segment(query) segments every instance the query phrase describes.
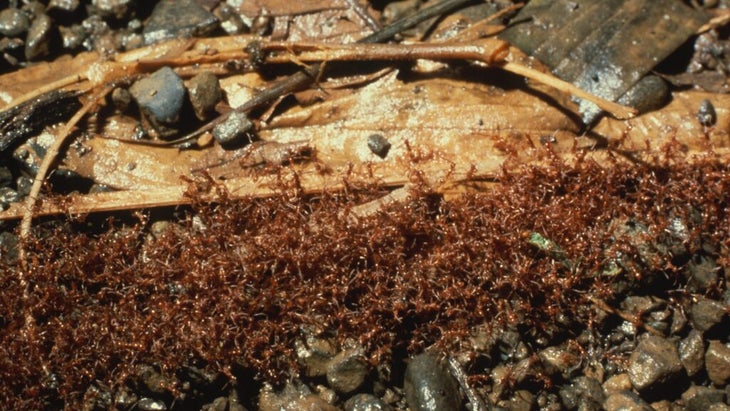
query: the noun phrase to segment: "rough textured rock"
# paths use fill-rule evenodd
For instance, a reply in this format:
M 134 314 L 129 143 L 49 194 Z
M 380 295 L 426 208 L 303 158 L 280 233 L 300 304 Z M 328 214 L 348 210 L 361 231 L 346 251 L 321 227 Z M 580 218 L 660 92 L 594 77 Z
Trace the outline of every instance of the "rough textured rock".
M 730 347 L 726 344 L 714 340 L 710 342 L 705 355 L 705 366 L 710 380 L 715 384 L 719 386 L 724 386 L 730 382 Z
M 692 330 L 687 337 L 680 341 L 678 349 L 680 360 L 686 371 L 689 376 L 692 376 L 701 370 L 704 364 L 704 344 L 701 333 L 696 330 Z
M 245 113 L 235 112 L 236 111 L 230 113 L 224 121 L 213 128 L 212 133 L 217 142 L 223 146 L 232 146 L 242 144 L 249 136 L 254 127 L 254 125 Z
M 619 391 L 610 395 L 603 403 L 603 408 L 607 411 L 655 411 L 650 405 L 633 392 L 627 391 Z
M 188 92 L 195 114 L 200 120 L 204 120 L 210 117 L 214 110 L 215 105 L 223 99 L 223 92 L 218 79 L 212 72 L 202 72 L 190 79 L 188 86 Z
M 28 29 L 30 22 L 26 14 L 17 8 L 7 8 L 0 12 L 0 34 L 9 37 L 17 36 L 23 33 Z
M 694 328 L 702 332 L 706 332 L 721 322 L 726 313 L 726 307 L 721 302 L 702 297 L 700 297 L 696 303 L 692 305 L 690 312 L 690 320 Z
M 571 383 L 561 388 L 560 395 L 562 402 L 566 409 L 571 410 L 598 410 L 605 399 L 600 382 L 595 379 L 583 376 L 572 379 Z
M 130 89 L 132 96 L 142 110 L 154 122 L 164 124 L 172 124 L 178 120 L 185 96 L 185 91 L 183 83 L 179 76 L 170 67 L 163 67 L 152 74 L 141 79 L 134 83 Z
M 41 14 L 34 19 L 28 30 L 25 47 L 25 56 L 27 60 L 35 60 L 45 56 L 49 53 L 49 44 L 54 26 L 51 18 L 44 14 Z
M 628 372 L 632 385 L 639 391 L 657 388 L 675 379 L 682 372 L 682 367 L 676 345 L 668 340 L 658 336 L 646 335 L 639 343 L 635 351 L 631 354 Z
M 210 32 L 218 26 L 218 19 L 204 8 L 197 2 L 193 0 L 162 0 L 155 7 L 144 29 L 144 40 L 146 44 L 151 44 L 162 40 L 179 37 L 202 36 Z
M 693 385 L 681 395 L 682 400 L 689 411 L 706 411 L 714 404 L 723 403 L 725 395 L 724 391 L 712 388 Z
M 326 375 L 328 363 L 335 356 L 336 352 L 334 345 L 328 339 L 313 337 L 307 337 L 306 341 L 298 340 L 295 343 L 296 354 L 299 362 L 303 367 L 305 375 L 309 377 L 323 376 Z
M 393 411 L 392 407 L 380 399 L 370 394 L 357 394 L 346 401 L 343 407 L 345 411 Z
M 326 375 L 329 386 L 338 392 L 346 394 L 355 391 L 364 381 L 368 372 L 368 367 L 361 349 L 348 349 L 337 354 L 328 364 Z
M 412 358 L 408 364 L 405 374 L 404 389 L 406 398 L 411 411 L 454 411 L 462 409 L 462 401 L 457 382 L 437 356 L 430 353 L 424 353 Z

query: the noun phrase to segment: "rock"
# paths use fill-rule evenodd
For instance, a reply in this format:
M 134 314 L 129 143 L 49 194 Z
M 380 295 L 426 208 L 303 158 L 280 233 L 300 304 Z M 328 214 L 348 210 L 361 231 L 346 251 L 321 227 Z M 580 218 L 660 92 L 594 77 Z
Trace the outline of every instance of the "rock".
M 226 147 L 241 145 L 250 140 L 251 133 L 254 128 L 253 124 L 245 113 L 243 113 L 232 111 L 224 121 L 213 128 L 212 132 L 213 136 L 221 146 Z
M 719 403 L 723 403 L 725 395 L 724 391 L 712 388 L 693 385 L 682 394 L 681 397 L 688 411 L 706 411 L 714 404 Z
M 687 278 L 687 291 L 694 293 L 702 293 L 717 283 L 718 279 L 718 273 L 720 270 L 718 265 L 714 258 L 701 254 L 697 254 L 693 256 L 685 267 L 685 275 Z
M 37 15 L 28 29 L 25 46 L 25 56 L 27 60 L 34 60 L 48 55 L 49 51 L 49 45 L 54 27 L 51 18 L 45 14 Z
M 406 368 L 404 386 L 405 395 L 408 405 L 412 411 L 453 411 L 462 409 L 462 400 L 457 381 L 435 354 L 423 353 L 411 359 Z
M 304 372 L 306 376 L 311 377 L 322 376 L 326 375 L 328 362 L 335 356 L 336 352 L 334 345 L 327 339 L 310 336 L 304 341 L 300 340 L 295 341 L 296 354 L 299 362 L 304 368 Z
M 194 0 L 161 0 L 155 7 L 143 31 L 145 44 L 152 44 L 166 39 L 184 37 L 203 36 L 214 30 L 218 24 L 218 19 Z
M 371 134 L 368 138 L 367 143 L 368 147 L 372 153 L 376 155 L 381 158 L 385 158 L 387 155 L 391 147 L 391 143 L 381 134 Z
M 262 388 L 259 395 L 259 411 L 298 411 L 302 410 L 315 411 L 337 411 L 337 408 L 328 403 L 324 400 L 316 395 L 312 394 L 311 390 L 305 385 L 298 381 L 290 381 L 280 390 L 275 392 L 269 384 L 265 384 Z
M 139 400 L 136 404 L 136 409 L 142 411 L 163 411 L 168 409 L 166 405 L 163 401 L 145 397 Z
M 650 404 L 641 399 L 638 395 L 630 391 L 619 391 L 612 394 L 604 401 L 603 406 L 604 410 L 609 411 L 654 411 Z
M 721 323 L 726 313 L 726 306 L 720 302 L 703 297 L 698 297 L 698 299 L 692 306 L 690 310 L 690 320 L 693 327 L 701 332 L 707 332 L 717 325 Z
M 53 12 L 57 10 L 63 13 L 71 13 L 77 10 L 80 4 L 80 0 L 50 0 L 48 4 L 48 9 L 47 7 L 49 13 Z
M 570 384 L 561 388 L 560 395 L 562 402 L 566 409 L 571 410 L 600 410 L 601 406 L 605 399 L 602 386 L 599 381 L 584 376 L 580 376 L 573 379 Z
M 380 399 L 370 394 L 357 394 L 346 401 L 343 407 L 345 411 L 393 411 L 392 407 Z
M 0 203 L 8 204 L 20 201 L 22 198 L 20 194 L 15 190 L 9 187 L 0 187 Z
M 190 79 L 187 87 L 190 101 L 191 101 L 196 117 L 201 120 L 209 118 L 217 103 L 221 101 L 223 97 L 223 93 L 218 79 L 212 72 L 202 72 Z
M 9 37 L 15 37 L 27 31 L 30 25 L 30 21 L 26 13 L 16 8 L 5 8 L 1 13 L 0 11 L 0 34 Z
M 345 350 L 337 354 L 328 364 L 326 374 L 328 383 L 331 388 L 340 393 L 346 394 L 354 391 L 362 385 L 368 373 L 368 366 L 362 354 L 362 349 L 355 349 Z
M 171 386 L 170 382 L 156 369 L 149 365 L 139 365 L 136 374 L 139 379 L 140 383 L 144 386 L 146 390 L 154 394 L 166 394 L 168 391 L 168 387 Z
M 130 15 L 135 3 L 133 0 L 91 0 L 91 14 L 97 14 L 104 18 L 112 18 L 120 21 Z
M 632 384 L 638 391 L 652 390 L 663 386 L 677 378 L 680 374 L 682 370 L 682 366 L 676 346 L 667 339 L 653 335 L 646 335 L 639 343 L 635 350 L 630 356 L 628 372 Z
M 709 377 L 712 382 L 719 386 L 724 386 L 730 382 L 730 346 L 719 341 L 711 340 L 705 354 L 705 366 Z
M 234 35 L 246 32 L 248 28 L 235 8 L 228 4 L 222 2 L 214 9 L 213 14 L 219 19 L 221 28 L 229 35 Z
M 686 371 L 689 376 L 692 376 L 701 370 L 704 364 L 704 355 L 705 351 L 703 339 L 701 333 L 696 330 L 692 330 L 687 337 L 679 342 L 678 349 L 680 360 Z
M 510 411 L 529 411 L 533 409 L 536 401 L 534 395 L 530 391 L 524 390 L 519 390 L 515 392 L 506 405 L 506 408 Z
M 582 362 L 582 359 L 579 353 L 571 351 L 567 345 L 563 344 L 564 345 L 548 347 L 539 352 L 538 355 L 546 371 L 552 375 L 561 375 L 564 379 L 569 379 L 572 373 L 578 370 Z
M 184 101 L 185 91 L 182 80 L 170 67 L 163 67 L 152 74 L 137 81 L 131 86 L 129 91 L 134 99 L 145 114 L 155 123 L 167 125 L 171 124 L 177 121 Z
M 613 376 L 606 380 L 603 384 L 603 391 L 605 396 L 608 396 L 614 393 L 621 391 L 629 391 L 633 388 L 628 373 L 621 373 Z
M 61 36 L 62 47 L 68 50 L 74 50 L 82 47 L 83 43 L 87 36 L 86 32 L 81 25 L 73 25 L 70 27 L 59 26 L 60 37 Z
M 228 407 L 228 397 L 216 397 L 211 403 L 203 405 L 201 408 L 201 411 L 227 411 Z

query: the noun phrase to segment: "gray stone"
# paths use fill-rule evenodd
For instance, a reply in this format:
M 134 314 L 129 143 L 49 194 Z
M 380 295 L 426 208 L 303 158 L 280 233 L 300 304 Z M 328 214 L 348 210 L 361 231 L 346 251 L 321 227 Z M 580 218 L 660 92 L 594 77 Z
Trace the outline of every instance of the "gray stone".
M 715 384 L 719 386 L 724 386 L 730 382 L 730 348 L 728 345 L 716 340 L 709 341 L 709 345 L 705 355 L 705 366 L 710 380 Z
M 381 158 L 385 158 L 387 155 L 391 147 L 391 143 L 381 134 L 373 134 L 368 137 L 367 144 L 370 151 L 376 155 Z
M 666 339 L 655 335 L 646 335 L 639 343 L 635 350 L 630 356 L 628 373 L 632 384 L 637 390 L 642 391 L 650 389 L 655 389 L 672 381 L 681 374 L 682 368 L 677 348 L 673 343 Z
M 194 0 L 162 0 L 155 7 L 143 31 L 145 44 L 151 44 L 166 39 L 182 37 L 203 36 L 214 30 L 218 24 L 218 19 Z
M 717 284 L 719 267 L 714 258 L 705 255 L 697 254 L 691 258 L 687 265 L 685 270 L 687 278 L 687 291 L 695 293 L 700 293 Z
M 530 391 L 524 390 L 519 390 L 515 392 L 506 405 L 506 408 L 510 411 L 529 411 L 533 409 L 536 402 L 535 397 Z
M 353 392 L 362 385 L 368 373 L 368 367 L 361 349 L 348 349 L 339 353 L 328 363 L 326 376 L 329 386 L 339 393 L 347 394 Z
M 228 116 L 223 122 L 215 126 L 212 131 L 213 136 L 223 147 L 242 144 L 250 139 L 251 132 L 254 128 L 254 125 L 245 113 L 233 111 Z
M 641 399 L 638 395 L 630 391 L 619 391 L 612 394 L 604 401 L 603 406 L 604 410 L 609 411 L 654 411 L 650 404 Z
M 462 409 L 462 400 L 457 381 L 435 354 L 425 353 L 412 358 L 409 362 L 405 373 L 404 390 L 408 405 L 412 411 L 453 411 Z
M 215 106 L 223 99 L 223 93 L 218 79 L 212 72 L 202 72 L 190 79 L 188 86 L 188 92 L 196 117 L 201 120 L 209 118 L 214 111 Z
M 50 0 L 48 4 L 48 11 L 52 12 L 57 10 L 65 13 L 69 13 L 73 12 L 77 9 L 80 4 L 80 0 Z
M 579 369 L 582 362 L 582 359 L 579 353 L 573 352 L 567 345 L 563 344 L 564 345 L 548 347 L 538 353 L 540 359 L 547 372 L 552 375 L 560 375 L 564 378 L 569 379 L 573 373 Z
M 709 409 L 712 404 L 721 403 L 724 401 L 725 393 L 720 390 L 712 388 L 693 385 L 682 394 L 681 398 L 688 410 L 689 411 L 705 411 Z
M 693 304 L 690 310 L 690 320 L 694 328 L 702 332 L 706 332 L 722 321 L 726 313 L 726 306 L 720 302 L 703 297 L 699 297 L 697 302 Z
M 201 411 L 227 411 L 228 407 L 228 397 L 216 397 L 211 403 L 203 405 L 201 408 Z
M 678 349 L 680 360 L 686 371 L 689 376 L 692 376 L 701 370 L 704 364 L 704 356 L 705 350 L 702 335 L 698 330 L 692 330 L 687 337 L 680 341 Z
M 393 409 L 391 406 L 380 399 L 370 394 L 357 394 L 346 401 L 343 407 L 345 411 L 392 411 Z
M 49 52 L 49 43 L 54 27 L 51 18 L 44 14 L 36 16 L 28 30 L 25 46 L 25 56 L 27 60 L 34 60 L 46 56 Z
M 134 7 L 134 0 L 92 0 L 91 2 L 92 12 L 106 18 L 111 18 L 121 20 L 129 16 Z
M 562 402 L 566 409 L 571 410 L 599 410 L 605 399 L 602 386 L 598 380 L 583 376 L 572 379 L 571 383 L 561 388 L 560 395 Z
M 177 74 L 170 67 L 163 67 L 152 74 L 141 79 L 135 82 L 130 89 L 132 96 L 144 113 L 149 116 L 150 120 L 158 124 L 171 124 L 177 121 L 184 101 L 185 93 L 183 82 Z
M 28 30 L 30 23 L 28 16 L 22 11 L 16 8 L 7 8 L 0 12 L 0 34 L 9 37 L 14 37 L 19 35 Z
M 143 411 L 163 411 L 168 409 L 166 405 L 163 401 L 151 398 L 145 397 L 139 400 L 136 404 L 136 409 Z
M 221 28 L 229 35 L 234 35 L 246 32 L 248 28 L 241 17 L 240 13 L 235 8 L 228 4 L 222 2 L 214 9 L 213 14 L 219 19 Z
M 295 341 L 295 350 L 299 363 L 303 366 L 305 375 L 309 377 L 323 376 L 326 375 L 328 363 L 335 356 L 336 352 L 334 345 L 327 339 L 310 336 L 305 341 L 299 340 Z
M 82 46 L 87 37 L 87 33 L 81 25 L 73 25 L 69 27 L 60 26 L 59 29 L 62 45 L 65 49 L 72 50 L 79 48 Z

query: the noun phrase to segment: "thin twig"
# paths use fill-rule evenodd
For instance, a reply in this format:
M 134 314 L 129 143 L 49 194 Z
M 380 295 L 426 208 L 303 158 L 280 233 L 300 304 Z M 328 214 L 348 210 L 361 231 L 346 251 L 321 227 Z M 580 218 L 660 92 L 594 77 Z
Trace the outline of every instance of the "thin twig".
M 194 131 L 177 139 L 153 145 L 176 146 L 192 141 L 202 134 L 209 131 L 226 120 L 231 113 L 248 113 L 257 108 L 275 101 L 280 97 L 302 89 L 313 82 L 318 76 L 322 67 L 322 63 L 316 63 L 304 68 L 300 71 L 274 84 L 270 87 L 262 91 L 242 105 L 227 113 L 220 116 Z M 378 43 L 390 39 L 395 35 L 416 25 L 428 19 L 448 12 L 473 0 L 445 0 L 435 5 L 427 8 L 395 22 L 372 34 L 361 39 L 356 43 Z
M 26 262 L 23 244 L 29 237 L 33 214 L 43 182 L 45 181 L 47 175 L 61 148 L 67 140 L 76 124 L 90 111 L 95 108 L 99 100 L 103 99 L 113 88 L 110 84 L 92 95 L 92 96 L 63 127 L 54 142 L 48 149 L 37 172 L 30 191 L 25 202 L 25 212 L 22 219 L 20 227 L 20 238 L 21 242 L 19 253 L 23 270 L 18 270 L 21 274 L 25 269 Z M 21 284 L 25 284 L 25 280 L 21 275 Z

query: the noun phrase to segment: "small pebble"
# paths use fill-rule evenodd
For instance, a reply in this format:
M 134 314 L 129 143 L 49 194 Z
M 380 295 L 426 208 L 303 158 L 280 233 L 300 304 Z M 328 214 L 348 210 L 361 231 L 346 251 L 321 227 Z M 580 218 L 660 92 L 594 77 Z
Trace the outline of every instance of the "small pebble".
M 64 14 L 68 14 L 73 12 L 77 10 L 80 4 L 80 0 L 50 0 L 48 4 L 47 11 L 55 16 L 55 12 L 60 12 Z
M 164 411 L 168 409 L 166 405 L 163 401 L 146 397 L 139 400 L 136 404 L 136 409 L 142 411 Z
M 628 372 L 632 384 L 638 391 L 653 390 L 665 385 L 677 378 L 680 374 L 682 370 L 682 366 L 676 346 L 667 339 L 653 335 L 645 335 L 636 348 L 630 357 Z
M 718 386 L 724 386 L 730 383 L 730 346 L 719 341 L 711 340 L 705 354 L 705 366 L 709 377 L 712 382 Z
M 708 127 L 715 125 L 717 119 L 717 115 L 714 107 L 712 103 L 708 99 L 704 99 L 700 104 L 697 114 L 697 118 L 701 125 Z
M 0 203 L 9 204 L 19 201 L 22 199 L 21 195 L 15 190 L 9 187 L 0 187 Z
M 250 135 L 254 128 L 253 124 L 245 113 L 233 111 L 228 116 L 223 122 L 215 126 L 212 131 L 213 136 L 220 145 L 225 147 L 230 146 L 241 145 L 250 140 Z
M 546 370 L 549 374 L 556 375 L 560 375 L 564 378 L 570 378 L 571 374 L 578 370 L 582 361 L 581 355 L 572 351 L 565 345 L 558 346 L 548 347 L 538 353 L 538 356 Z
M 368 368 L 361 349 L 348 349 L 337 354 L 328 364 L 326 375 L 329 386 L 339 393 L 346 394 L 353 392 L 362 385 L 368 373 Z
M 412 358 L 408 363 L 405 373 L 404 390 L 408 405 L 412 411 L 455 411 L 461 409 L 462 400 L 457 381 L 435 354 L 425 353 Z
M 607 398 L 603 404 L 603 409 L 607 411 L 655 411 L 650 405 L 650 404 L 641 399 L 638 395 L 630 391 L 619 391 L 612 394 Z
M 690 321 L 693 327 L 699 331 L 704 333 L 709 331 L 721 323 L 727 312 L 725 305 L 717 301 L 703 297 L 698 297 L 698 300 L 694 303 L 690 309 Z
M 229 35 L 234 35 L 246 32 L 248 28 L 235 8 L 228 4 L 222 2 L 214 9 L 213 14 L 219 19 L 221 28 Z
M 214 111 L 215 105 L 223 99 L 223 92 L 218 79 L 212 72 L 202 72 L 190 79 L 188 86 L 188 92 L 196 117 L 201 120 L 209 118 Z
M 154 8 L 151 15 L 146 24 L 143 32 L 145 44 L 152 44 L 166 39 L 184 37 L 203 36 L 213 31 L 218 25 L 218 19 L 194 0 L 161 0 Z
M 533 409 L 536 402 L 535 396 L 528 390 L 517 390 L 512 396 L 507 404 L 507 408 L 511 411 L 530 411 Z
M 387 155 L 391 147 L 391 143 L 381 134 L 373 134 L 369 136 L 367 141 L 368 147 L 372 152 L 381 158 L 385 158 Z
M 713 388 L 693 385 L 688 389 L 682 393 L 681 397 L 688 411 L 708 411 L 712 405 L 718 403 L 723 403 L 725 395 L 723 391 Z
M 91 3 L 92 12 L 99 15 L 104 18 L 112 18 L 117 20 L 121 20 L 129 16 L 134 8 L 134 0 L 92 0 Z
M 691 330 L 688 336 L 679 342 L 678 349 L 681 362 L 689 376 L 692 376 L 698 373 L 704 365 L 704 354 L 705 350 L 702 335 L 698 330 Z
M 211 403 L 203 405 L 201 408 L 201 411 L 228 411 L 228 397 L 216 397 Z
M 132 102 L 132 96 L 130 92 L 126 88 L 117 87 L 112 91 L 111 96 L 112 105 L 113 104 L 117 111 L 122 112 L 126 111 L 129 107 Z
M 685 278 L 687 278 L 687 291 L 695 293 L 704 293 L 708 288 L 712 287 L 717 283 L 718 277 L 718 272 L 722 271 L 713 257 L 697 254 L 693 256 L 685 267 Z
M 76 24 L 69 27 L 60 26 L 59 31 L 63 48 L 70 50 L 74 50 L 82 47 L 83 43 L 86 38 L 87 34 L 81 25 Z
M 572 379 L 571 383 L 561 388 L 560 395 L 562 402 L 566 409 L 571 410 L 599 410 L 605 399 L 602 386 L 599 381 L 583 376 Z
M 346 401 L 343 407 L 345 411 L 392 411 L 393 409 L 391 406 L 380 399 L 370 394 L 357 394 Z
M 605 397 L 617 392 L 624 391 L 629 391 L 633 388 L 629 377 L 627 373 L 621 373 L 613 376 L 608 379 L 604 382 L 602 386 Z
M 654 75 L 647 75 L 640 80 L 620 97 L 618 101 L 620 103 L 635 108 L 640 114 L 659 109 L 666 104 L 670 97 L 669 88 L 666 82 L 661 77 Z
M 28 31 L 25 47 L 25 56 L 27 60 L 35 60 L 46 56 L 49 52 L 49 44 L 52 32 L 54 28 L 53 23 L 50 17 L 44 14 L 42 14 L 35 17 Z
M 312 336 L 308 336 L 306 341 L 299 340 L 295 341 L 295 350 L 299 363 L 303 366 L 305 375 L 309 377 L 324 376 L 327 372 L 327 366 L 330 360 L 336 355 L 336 351 L 333 345 L 329 340 Z
M 154 123 L 171 124 L 177 121 L 184 101 L 185 93 L 183 82 L 177 74 L 170 67 L 163 67 L 152 74 L 137 81 L 131 86 L 129 90 L 132 96 L 139 106 Z
M 0 12 L 0 34 L 9 37 L 15 37 L 27 31 L 30 25 L 30 21 L 26 13 L 16 8 L 7 8 Z

